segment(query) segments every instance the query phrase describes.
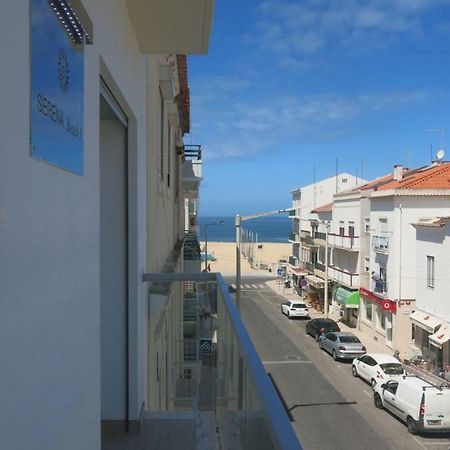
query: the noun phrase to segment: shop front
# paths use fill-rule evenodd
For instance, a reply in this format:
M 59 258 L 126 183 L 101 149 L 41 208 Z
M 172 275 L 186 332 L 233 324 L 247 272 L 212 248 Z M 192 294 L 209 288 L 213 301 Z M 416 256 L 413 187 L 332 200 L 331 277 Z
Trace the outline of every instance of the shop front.
M 306 290 L 306 295 L 307 301 L 309 305 L 318 311 L 324 311 L 324 287 L 325 285 L 324 280 L 314 275 L 307 275 L 305 278 L 306 282 L 307 283 L 303 282 L 304 289 Z
M 434 334 L 429 336 L 429 341 L 435 351 L 436 357 L 436 367 L 438 374 L 443 377 L 448 381 L 450 381 L 450 323 L 444 323 Z
M 378 297 L 370 291 L 361 287 L 359 291 L 361 302 L 360 322 L 362 330 L 364 326 L 370 329 L 375 339 L 378 340 L 383 339 L 385 344 L 390 347 L 399 350 L 401 345 L 396 338 L 399 333 L 395 330 L 397 303 L 391 299 Z
M 342 318 L 342 321 L 352 327 L 356 328 L 357 326 L 359 309 L 360 299 L 360 295 L 359 291 L 350 290 L 345 288 L 341 286 L 337 286 L 333 291 L 332 302 L 333 311 Z

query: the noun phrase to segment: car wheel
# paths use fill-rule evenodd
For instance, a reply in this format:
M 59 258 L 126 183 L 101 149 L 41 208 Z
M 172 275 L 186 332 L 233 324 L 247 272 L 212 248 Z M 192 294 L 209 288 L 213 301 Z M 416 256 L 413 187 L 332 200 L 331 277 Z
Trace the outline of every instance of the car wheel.
M 377 384 L 375 379 L 372 378 L 371 381 L 371 385 L 372 389 L 374 389 L 376 385 Z
M 407 427 L 409 432 L 414 435 L 418 434 L 418 429 L 416 421 L 410 416 L 408 416 L 407 419 Z
M 320 334 L 318 333 L 316 333 L 315 338 L 317 342 L 319 342 Z
M 332 354 L 333 360 L 337 361 L 338 357 L 337 358 L 337 354 L 335 350 L 333 350 Z
M 358 377 L 358 373 L 355 365 L 352 365 L 352 374 L 354 377 Z
M 380 395 L 377 393 L 375 393 L 374 396 L 374 404 L 376 408 L 380 409 L 384 409 L 384 408 Z
M 322 350 L 324 350 L 323 346 L 323 342 L 319 340 L 319 348 Z
M 288 311 L 288 318 L 291 319 L 292 319 L 290 311 Z

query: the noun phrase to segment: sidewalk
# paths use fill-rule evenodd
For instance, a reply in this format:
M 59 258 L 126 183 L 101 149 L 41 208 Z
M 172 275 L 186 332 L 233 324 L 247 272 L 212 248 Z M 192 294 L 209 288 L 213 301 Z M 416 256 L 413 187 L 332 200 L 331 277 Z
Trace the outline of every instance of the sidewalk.
M 342 322 L 340 317 L 329 314 L 329 318 L 330 318 L 338 322 L 341 331 L 350 332 L 357 336 L 365 346 L 367 350 L 367 353 L 380 353 L 393 355 L 393 350 L 381 342 L 373 340 L 373 338 L 357 328 L 352 328 Z M 278 280 L 271 280 L 266 282 L 266 285 L 283 297 L 287 300 L 294 300 L 298 301 L 303 299 L 291 288 L 285 288 L 283 284 L 278 284 Z M 312 308 L 309 308 L 309 311 L 311 319 L 324 317 L 324 313 L 319 312 Z

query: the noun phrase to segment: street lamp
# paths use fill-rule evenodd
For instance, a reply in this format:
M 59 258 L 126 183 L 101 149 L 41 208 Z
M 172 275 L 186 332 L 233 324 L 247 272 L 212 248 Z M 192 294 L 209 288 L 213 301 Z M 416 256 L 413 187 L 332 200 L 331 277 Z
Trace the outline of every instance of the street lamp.
M 208 226 L 219 225 L 224 223 L 224 220 L 220 220 L 220 221 L 204 225 L 205 227 L 205 269 L 203 270 L 207 271 L 208 259 L 208 254 L 207 249 L 208 239 L 207 234 Z

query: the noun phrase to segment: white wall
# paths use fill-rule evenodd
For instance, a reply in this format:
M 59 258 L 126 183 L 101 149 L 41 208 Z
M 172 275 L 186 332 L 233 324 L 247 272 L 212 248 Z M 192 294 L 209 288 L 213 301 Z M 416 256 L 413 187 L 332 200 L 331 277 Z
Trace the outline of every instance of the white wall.
M 389 254 L 384 256 L 371 251 L 371 269 L 376 271 L 382 265 L 387 265 L 388 297 L 392 299 L 398 299 L 400 294 L 403 299 L 416 299 L 416 276 L 420 276 L 416 266 L 416 233 L 414 228 L 411 224 L 423 219 L 449 215 L 450 211 L 450 196 L 391 196 L 391 197 L 371 198 L 371 243 L 373 235 L 379 235 L 378 224 L 380 218 L 388 218 Z M 399 285 L 400 266 L 401 264 L 401 285 Z M 402 209 L 398 208 L 401 203 Z
M 443 227 L 436 228 L 416 227 L 416 262 L 417 268 L 416 291 L 416 307 L 450 323 L 450 303 L 448 300 L 450 289 L 450 230 L 448 224 Z M 435 279 L 434 288 L 427 287 L 427 256 L 434 256 L 435 260 Z
M 120 0 L 98 1 L 83 2 L 94 24 L 94 45 L 86 48 L 85 61 L 84 175 L 80 177 L 30 157 L 29 138 L 29 95 L 30 91 L 29 64 L 29 2 L 7 2 L 3 4 L 0 19 L 0 54 L 4 62 L 0 75 L 2 106 L 0 114 L 0 207 L 4 209 L 4 220 L 0 225 L 0 321 L 2 406 L 0 410 L 0 447 L 10 449 L 100 449 L 100 350 L 99 327 L 100 320 L 99 211 L 99 78 L 101 72 L 132 119 L 129 152 L 134 181 L 130 194 L 130 208 L 137 218 L 130 223 L 131 240 L 134 244 L 130 254 L 131 340 L 143 347 L 145 332 L 145 298 L 140 277 L 146 268 L 146 215 L 142 207 L 145 203 L 146 145 L 145 119 L 146 105 L 142 93 L 146 85 L 146 62 L 139 52 L 124 2 Z M 141 402 L 147 396 L 143 379 L 145 360 L 135 352 L 130 355 L 134 365 L 131 371 L 131 418 L 137 418 Z

